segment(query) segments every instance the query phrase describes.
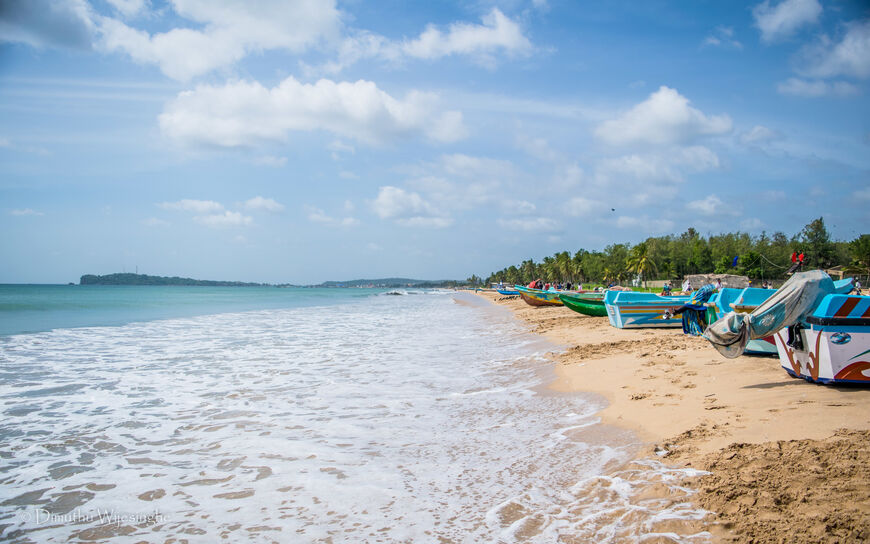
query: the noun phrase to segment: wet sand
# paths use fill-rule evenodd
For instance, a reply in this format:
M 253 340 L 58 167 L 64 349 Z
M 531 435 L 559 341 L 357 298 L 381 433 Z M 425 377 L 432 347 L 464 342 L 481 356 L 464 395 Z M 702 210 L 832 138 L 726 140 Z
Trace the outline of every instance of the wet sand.
M 504 297 L 496 293 L 481 291 L 480 295 L 513 311 L 531 330 L 567 347 L 563 353 L 553 353 L 558 379 L 551 387 L 565 391 L 590 391 L 606 396 L 610 405 L 600 413 L 603 422 L 634 430 L 647 445 L 646 455 L 676 466 L 691 466 L 711 473 L 685 482 L 697 491 L 693 500 L 712 514 L 704 525 L 717 542 L 840 542 L 870 540 L 870 485 L 864 473 L 870 464 L 870 388 L 816 385 L 789 376 L 780 366 L 778 357 L 743 356 L 733 360 L 723 358 L 704 339 L 684 335 L 681 329 L 615 329 L 605 317 L 587 317 L 563 307 L 531 307 L 517 297 Z

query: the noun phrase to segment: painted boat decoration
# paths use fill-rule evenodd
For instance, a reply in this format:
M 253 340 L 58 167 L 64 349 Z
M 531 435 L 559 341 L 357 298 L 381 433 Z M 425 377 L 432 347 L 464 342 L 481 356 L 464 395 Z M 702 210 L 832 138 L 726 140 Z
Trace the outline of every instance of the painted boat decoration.
M 523 300 L 530 305 L 535 306 L 561 306 L 563 304 L 559 297 L 560 292 L 554 291 L 547 291 L 520 286 L 516 284 L 515 288 L 519 293 Z
M 664 319 L 664 314 L 667 309 L 681 306 L 690 300 L 690 296 L 662 296 L 651 293 L 645 293 L 629 291 L 617 291 L 609 290 L 605 292 L 604 302 L 611 325 L 618 328 L 677 327 L 682 327 L 682 317 L 676 316 L 668 319 Z
M 558 296 L 565 306 L 578 313 L 591 316 L 602 317 L 607 315 L 607 310 L 604 303 L 604 293 L 562 293 Z
M 850 383 L 870 385 L 870 296 L 830 294 L 825 296 L 811 314 L 804 317 L 796 324 L 778 331 L 774 336 L 782 367 L 792 376 L 823 384 L 840 383 Z

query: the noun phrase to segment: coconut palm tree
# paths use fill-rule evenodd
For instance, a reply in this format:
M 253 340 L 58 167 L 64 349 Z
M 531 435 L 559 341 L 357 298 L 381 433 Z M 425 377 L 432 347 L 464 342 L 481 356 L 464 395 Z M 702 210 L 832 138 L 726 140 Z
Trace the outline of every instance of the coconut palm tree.
M 628 270 L 640 275 L 644 283 L 644 287 L 646 287 L 646 280 L 651 272 L 657 273 L 657 266 L 652 256 L 651 245 L 649 242 L 641 242 L 632 248 L 626 263 Z

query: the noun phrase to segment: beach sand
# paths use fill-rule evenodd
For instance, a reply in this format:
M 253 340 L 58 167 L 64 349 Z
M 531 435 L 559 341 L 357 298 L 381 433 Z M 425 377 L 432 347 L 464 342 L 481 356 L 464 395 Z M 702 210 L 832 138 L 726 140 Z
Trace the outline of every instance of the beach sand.
M 610 405 L 600 413 L 602 422 L 634 430 L 647 445 L 645 455 L 675 466 L 689 466 L 711 473 L 685 482 L 697 491 L 693 501 L 713 513 L 699 529 L 710 531 L 717 542 L 853 542 L 870 540 L 870 481 L 865 474 L 870 462 L 870 388 L 816 385 L 788 376 L 775 357 L 744 356 L 734 359 L 723 358 L 705 339 L 684 335 L 681 329 L 615 329 L 605 317 L 586 317 L 563 307 L 530 307 L 518 297 L 507 297 L 491 292 L 479 292 L 481 296 L 512 310 L 532 330 L 566 347 L 564 353 L 553 353 L 558 379 L 551 387 L 561 391 L 588 391 L 606 396 Z

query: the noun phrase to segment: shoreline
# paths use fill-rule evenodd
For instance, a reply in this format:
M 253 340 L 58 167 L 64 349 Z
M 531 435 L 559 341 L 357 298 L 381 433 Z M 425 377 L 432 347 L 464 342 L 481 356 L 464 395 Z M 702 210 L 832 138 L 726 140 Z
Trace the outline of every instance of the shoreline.
M 564 352 L 551 354 L 557 379 L 549 387 L 555 391 L 597 393 L 607 398 L 608 406 L 598 414 L 602 423 L 634 431 L 644 444 L 639 458 L 656 458 L 669 465 L 699 469 L 712 473 L 685 483 L 696 491 L 694 502 L 712 513 L 704 528 L 713 534 L 713 541 L 800 542 L 870 538 L 870 485 L 863 484 L 863 471 L 870 461 L 870 388 L 816 385 L 787 375 L 776 357 L 746 356 L 726 360 L 703 338 L 684 335 L 681 329 L 616 329 L 603 317 L 587 317 L 563 307 L 531 307 L 517 297 L 504 297 L 496 293 L 478 291 L 477 295 L 509 310 L 532 331 L 566 347 Z

